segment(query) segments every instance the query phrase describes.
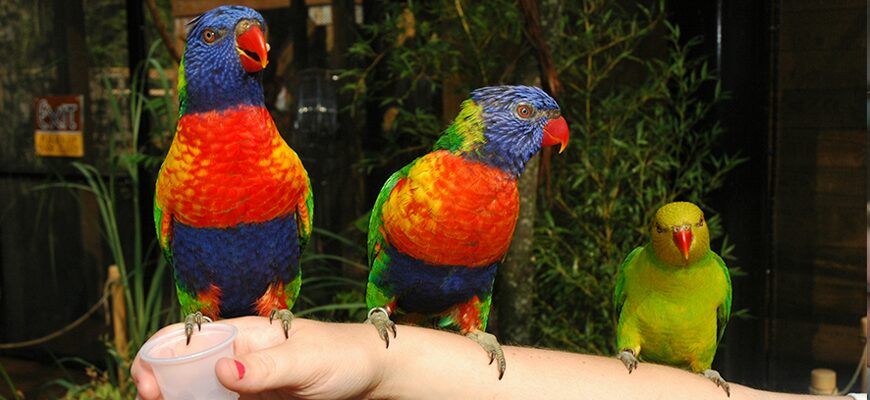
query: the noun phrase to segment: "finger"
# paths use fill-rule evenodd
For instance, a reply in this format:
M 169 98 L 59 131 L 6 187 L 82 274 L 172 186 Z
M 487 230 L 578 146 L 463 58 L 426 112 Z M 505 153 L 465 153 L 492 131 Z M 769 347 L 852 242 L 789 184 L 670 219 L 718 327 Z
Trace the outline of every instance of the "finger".
M 230 390 L 240 393 L 257 393 L 296 386 L 296 378 L 294 373 L 297 369 L 293 360 L 291 346 L 278 346 L 262 351 L 243 355 L 232 358 L 223 358 L 216 364 L 216 374 L 220 383 Z
M 137 354 L 131 367 L 131 376 L 137 389 L 138 395 L 142 400 L 159 400 L 163 399 L 162 395 L 150 365 L 142 360 L 139 353 Z M 150 338 L 149 340 L 183 328 L 184 323 L 178 323 L 163 327 Z
M 297 342 L 293 337 L 295 333 L 305 325 L 303 320 L 301 324 L 293 324 L 289 333 L 290 339 L 285 339 L 283 333 L 273 329 L 263 329 L 263 322 L 266 318 L 239 318 L 231 321 L 238 327 L 240 332 L 237 338 L 234 358 L 224 358 L 218 361 L 215 367 L 216 374 L 220 382 L 229 389 L 241 393 L 255 393 L 293 386 L 296 376 L 292 373 L 298 371 L 298 358 L 293 355 L 298 353 Z
M 141 360 L 139 356 L 137 355 L 131 367 L 131 375 L 134 381 L 139 397 L 144 400 L 157 400 L 161 398 L 161 394 L 154 375 L 149 365 Z
M 235 340 L 234 345 L 236 354 L 243 354 L 256 351 L 278 345 L 286 341 L 283 330 L 267 328 L 271 325 L 267 317 L 248 316 L 248 317 L 235 318 L 226 320 L 222 320 L 219 322 L 233 325 L 238 328 L 238 335 Z

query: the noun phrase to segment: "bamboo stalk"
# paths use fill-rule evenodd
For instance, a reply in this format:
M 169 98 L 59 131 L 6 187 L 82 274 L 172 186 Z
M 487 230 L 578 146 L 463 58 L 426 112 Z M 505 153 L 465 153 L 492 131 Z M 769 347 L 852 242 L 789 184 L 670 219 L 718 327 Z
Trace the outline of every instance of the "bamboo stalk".
M 114 340 L 116 349 L 122 361 L 118 367 L 118 379 L 121 392 L 125 390 L 125 377 L 128 361 L 128 344 L 126 328 L 127 321 L 125 302 L 125 297 L 119 269 L 117 265 L 110 265 L 108 273 L 108 278 L 111 282 L 112 314 L 112 319 L 114 334 Z

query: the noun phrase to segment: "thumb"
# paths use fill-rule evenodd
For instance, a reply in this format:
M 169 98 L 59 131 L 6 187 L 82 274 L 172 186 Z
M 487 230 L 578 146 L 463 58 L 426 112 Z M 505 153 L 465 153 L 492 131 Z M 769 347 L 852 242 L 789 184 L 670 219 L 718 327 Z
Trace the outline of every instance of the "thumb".
M 231 358 L 223 358 L 218 361 L 215 368 L 218 379 L 227 389 L 240 393 L 257 393 L 275 390 L 288 389 L 292 383 L 291 374 L 293 370 L 284 357 L 276 359 L 273 354 L 275 349 L 265 350 Z

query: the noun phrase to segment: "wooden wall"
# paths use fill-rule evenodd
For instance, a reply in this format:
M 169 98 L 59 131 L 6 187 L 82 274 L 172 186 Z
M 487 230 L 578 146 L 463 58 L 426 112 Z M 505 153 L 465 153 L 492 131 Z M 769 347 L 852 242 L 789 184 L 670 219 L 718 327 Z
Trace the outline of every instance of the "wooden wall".
M 776 389 L 805 390 L 813 367 L 836 368 L 841 387 L 849 379 L 860 357 L 859 320 L 866 312 L 864 277 L 866 273 L 865 215 L 866 173 L 865 101 L 866 5 L 865 0 L 780 0 L 775 11 L 777 33 L 774 48 L 775 61 L 773 114 L 772 235 L 772 285 L 769 333 L 770 379 Z
M 80 196 L 71 190 L 38 188 L 44 185 L 63 181 L 81 183 L 69 161 L 80 161 L 102 166 L 108 150 L 97 128 L 104 119 L 92 118 L 95 104 L 100 104 L 90 91 L 94 83 L 89 77 L 99 79 L 86 51 L 84 1 L 53 0 L 39 3 L 16 1 L 0 7 L 14 17 L 4 20 L 13 34 L 0 38 L 0 47 L 10 50 L 11 57 L 0 64 L 0 172 L 0 343 L 18 342 L 37 338 L 62 328 L 80 316 L 99 299 L 108 261 L 101 240 L 97 206 L 90 195 Z M 36 156 L 33 141 L 34 126 L 33 95 L 84 95 L 87 112 L 85 116 L 85 157 L 80 159 Z M 105 332 L 105 321 L 97 315 L 65 336 L 42 345 L 0 351 L 1 355 L 14 355 L 51 361 L 59 357 L 71 354 L 92 360 L 100 360 L 106 351 L 98 336 Z M 28 44 L 20 46 L 22 37 L 27 37 Z

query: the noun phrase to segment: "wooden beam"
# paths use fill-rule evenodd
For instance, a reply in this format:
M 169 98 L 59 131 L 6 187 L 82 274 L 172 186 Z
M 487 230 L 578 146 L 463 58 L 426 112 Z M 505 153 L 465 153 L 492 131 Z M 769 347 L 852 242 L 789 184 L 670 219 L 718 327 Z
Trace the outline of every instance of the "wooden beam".
M 175 17 L 191 17 L 199 15 L 213 8 L 224 5 L 242 5 L 259 10 L 282 8 L 289 7 L 291 1 L 287 0 L 171 0 L 172 14 Z
M 201 14 L 213 8 L 224 5 L 241 5 L 260 10 L 273 9 L 290 7 L 292 0 L 171 0 L 172 12 L 173 17 L 193 17 Z M 306 6 L 319 6 L 330 5 L 333 0 L 305 0 Z M 361 4 L 363 0 L 355 0 L 354 4 Z

